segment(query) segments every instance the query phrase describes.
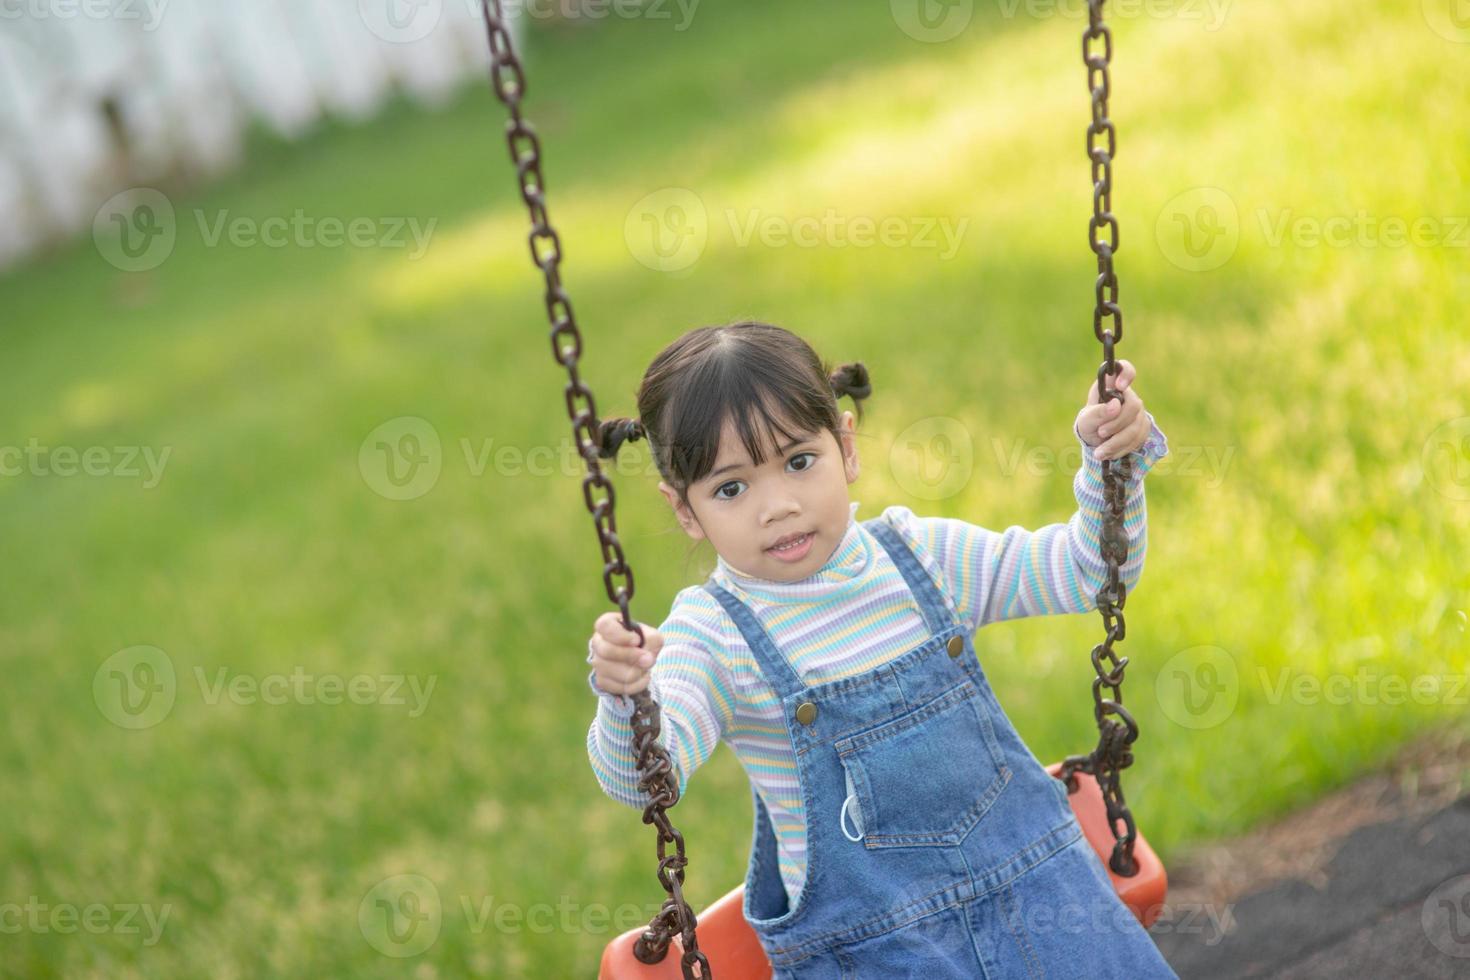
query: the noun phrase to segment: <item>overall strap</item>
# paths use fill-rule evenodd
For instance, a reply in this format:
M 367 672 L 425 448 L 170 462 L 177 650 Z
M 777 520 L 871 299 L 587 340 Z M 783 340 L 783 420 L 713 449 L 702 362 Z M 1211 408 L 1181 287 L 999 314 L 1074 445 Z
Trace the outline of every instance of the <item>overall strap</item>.
M 703 586 L 725 608 L 746 641 L 764 678 L 782 699 L 805 690 L 807 686 L 775 645 L 767 632 L 747 605 L 713 581 L 707 581 Z
M 955 619 L 934 581 L 919 561 L 900 533 L 881 517 L 875 517 L 863 522 L 863 526 L 881 543 L 892 561 L 903 576 L 921 611 L 931 633 L 938 633 L 955 624 Z

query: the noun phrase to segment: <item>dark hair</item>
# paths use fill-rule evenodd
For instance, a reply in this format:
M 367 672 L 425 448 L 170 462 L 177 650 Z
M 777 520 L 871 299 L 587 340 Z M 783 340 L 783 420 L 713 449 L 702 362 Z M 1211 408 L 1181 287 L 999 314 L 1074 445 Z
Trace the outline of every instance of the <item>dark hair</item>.
M 720 435 L 727 419 L 731 419 L 754 464 L 763 464 L 766 446 L 778 447 L 777 432 L 787 441 L 800 434 L 827 430 L 841 443 L 838 397 L 851 396 L 861 420 L 863 400 L 872 393 L 868 373 L 862 361 L 829 368 L 804 340 L 783 328 L 751 320 L 721 326 L 706 326 L 687 332 L 659 353 L 645 373 L 637 395 L 640 419 L 615 418 L 602 421 L 599 433 L 601 457 L 614 458 L 623 442 L 647 437 L 661 476 L 687 501 L 688 488 L 705 477 L 716 464 Z

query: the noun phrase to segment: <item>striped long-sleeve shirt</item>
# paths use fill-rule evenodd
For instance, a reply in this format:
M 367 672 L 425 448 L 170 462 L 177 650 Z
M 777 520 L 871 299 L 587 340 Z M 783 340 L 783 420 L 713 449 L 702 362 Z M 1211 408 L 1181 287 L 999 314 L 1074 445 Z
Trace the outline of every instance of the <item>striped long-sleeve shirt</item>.
M 806 827 L 794 756 L 776 691 L 765 682 L 742 635 L 716 600 L 700 586 L 681 590 L 660 629 L 665 643 L 652 669 L 649 689 L 662 710 L 661 740 L 674 762 L 681 791 L 722 739 L 730 745 L 768 808 L 777 840 L 780 872 L 793 905 L 806 875 Z M 1073 483 L 1078 508 L 1069 521 L 1030 530 L 1014 525 L 1000 533 L 954 518 L 918 517 L 905 506 L 889 506 L 880 515 L 900 533 L 935 580 L 955 616 L 972 632 L 989 623 L 1027 616 L 1091 611 L 1106 574 L 1098 551 L 1102 506 L 1102 466 L 1075 428 L 1084 459 Z M 880 544 L 856 519 L 857 502 L 852 502 L 846 534 L 822 568 L 802 581 L 786 583 L 747 576 L 719 559 L 711 578 L 748 605 L 807 685 L 814 685 L 870 671 L 925 641 L 930 634 L 906 584 Z M 602 692 L 589 672 L 589 684 L 599 703 L 586 741 L 592 768 L 605 794 L 631 807 L 643 807 L 631 745 L 631 698 Z M 1149 414 L 1152 431 L 1134 457 L 1124 511 L 1129 555 L 1120 572 L 1128 589 L 1139 581 L 1146 548 L 1145 473 L 1168 452 L 1166 439 Z

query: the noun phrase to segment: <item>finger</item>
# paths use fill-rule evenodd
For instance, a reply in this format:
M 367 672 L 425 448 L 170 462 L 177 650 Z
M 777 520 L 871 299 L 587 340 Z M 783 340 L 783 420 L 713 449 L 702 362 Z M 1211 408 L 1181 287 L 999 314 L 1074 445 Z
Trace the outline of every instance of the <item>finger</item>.
M 639 635 L 623 626 L 620 614 L 615 612 L 604 613 L 597 621 L 599 634 L 611 643 L 621 646 L 639 646 L 642 641 Z
M 1097 404 L 1089 409 L 1091 419 L 1099 425 L 1115 417 L 1120 408 L 1120 402 L 1113 400 L 1108 402 Z
M 614 664 L 607 667 L 607 672 L 612 679 L 622 684 L 631 684 L 641 679 L 648 673 L 646 669 L 626 664 Z
M 1124 359 L 1116 359 L 1115 364 L 1118 370 L 1113 374 L 1103 376 L 1103 388 L 1110 387 L 1121 392 L 1130 388 L 1136 372 L 1131 362 Z M 1098 383 L 1094 381 L 1092 391 L 1097 394 Z M 1102 400 L 1099 395 L 1096 400 Z
M 1095 432 L 1105 424 L 1111 424 L 1116 428 L 1116 420 L 1123 404 L 1115 399 L 1105 403 L 1094 405 L 1084 410 L 1086 414 L 1086 421 Z
M 594 656 L 608 663 L 649 666 L 656 660 L 653 652 L 640 647 L 614 644 L 598 638 L 594 650 Z
M 1144 427 L 1136 423 L 1098 445 L 1096 452 L 1099 458 L 1118 458 L 1138 448 L 1144 440 L 1145 432 Z
M 650 681 L 650 675 L 645 672 L 635 679 L 630 681 L 619 680 L 612 677 L 599 674 L 597 678 L 598 687 L 607 693 L 628 695 L 635 694 L 647 687 Z
M 1087 404 L 1092 405 L 1096 405 L 1102 401 L 1098 383 L 1095 378 L 1088 391 Z
M 1097 432 L 1100 437 L 1106 437 L 1123 431 L 1135 425 L 1142 414 L 1143 402 L 1135 392 L 1129 390 L 1124 393 L 1122 401 L 1112 401 L 1109 405 L 1121 405 L 1122 407 L 1112 412 L 1112 416 L 1100 423 Z
M 622 630 L 620 613 L 611 611 L 601 614 L 597 619 L 595 625 L 597 635 L 610 641 L 617 642 L 619 638 L 619 634 Z
M 1118 359 L 1116 363 L 1120 369 L 1114 381 L 1114 387 L 1121 391 L 1130 387 L 1136 375 L 1136 370 L 1133 364 L 1125 359 Z

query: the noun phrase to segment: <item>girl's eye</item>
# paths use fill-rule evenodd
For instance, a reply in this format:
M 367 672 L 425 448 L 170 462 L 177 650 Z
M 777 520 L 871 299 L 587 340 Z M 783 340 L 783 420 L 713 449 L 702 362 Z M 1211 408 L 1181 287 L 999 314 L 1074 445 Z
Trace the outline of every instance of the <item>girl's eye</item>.
M 739 494 L 725 494 L 724 490 L 741 485 L 745 481 L 730 481 L 715 489 L 713 494 L 716 499 L 727 500 L 733 500 Z M 811 461 L 797 468 L 795 472 L 805 472 L 813 466 L 817 456 L 816 452 L 803 452 L 794 456 L 788 462 L 788 466 L 805 457 L 810 457 Z

